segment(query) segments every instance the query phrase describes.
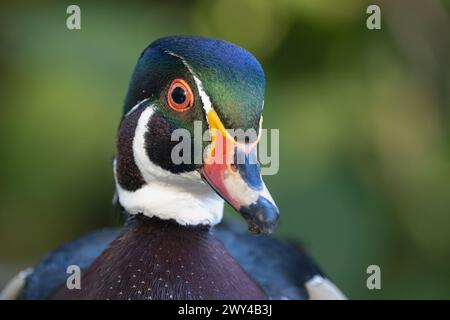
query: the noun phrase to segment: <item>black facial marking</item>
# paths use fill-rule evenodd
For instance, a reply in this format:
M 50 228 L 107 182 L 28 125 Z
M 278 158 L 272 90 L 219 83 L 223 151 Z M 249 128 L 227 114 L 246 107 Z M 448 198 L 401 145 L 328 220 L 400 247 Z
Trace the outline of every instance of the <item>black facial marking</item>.
M 171 141 L 171 136 L 173 131 L 180 128 L 170 120 L 156 111 L 152 116 L 147 126 L 149 129 L 145 134 L 145 144 L 146 152 L 152 162 L 164 169 L 174 173 L 188 172 L 196 170 L 197 165 L 193 164 L 194 154 L 194 150 L 193 139 L 191 142 L 191 147 L 190 164 L 174 164 L 171 157 L 172 148 L 180 142 L 178 141 Z
M 117 148 L 117 179 L 122 188 L 133 192 L 143 186 L 145 182 L 142 177 L 138 167 L 135 164 L 133 152 L 133 141 L 138 121 L 140 116 L 145 108 L 146 107 L 140 107 L 122 120 L 118 133 Z

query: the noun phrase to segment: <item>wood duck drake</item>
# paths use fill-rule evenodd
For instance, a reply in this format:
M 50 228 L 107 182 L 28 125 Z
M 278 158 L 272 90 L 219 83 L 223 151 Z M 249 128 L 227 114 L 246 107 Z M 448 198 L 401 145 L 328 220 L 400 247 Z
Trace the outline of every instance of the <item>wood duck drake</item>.
M 113 166 L 118 200 L 126 218 L 122 228 L 96 231 L 64 245 L 50 253 L 33 268 L 21 273 L 12 280 L 3 293 L 3 298 L 42 299 L 340 299 L 345 297 L 323 274 L 312 260 L 300 249 L 286 242 L 267 236 L 276 227 L 279 212 L 261 178 L 259 164 L 246 161 L 255 155 L 257 140 L 248 139 L 243 143 L 231 139 L 225 128 L 260 131 L 265 87 L 265 78 L 260 64 L 249 52 L 228 42 L 201 37 L 175 36 L 158 39 L 146 48 L 140 56 L 132 76 L 125 102 L 124 113 L 118 130 L 117 151 Z M 173 162 L 172 152 L 179 141 L 173 141 L 172 135 L 176 129 L 185 129 L 194 136 L 196 130 L 195 123 L 200 123 L 201 133 L 208 129 L 214 129 L 210 141 L 202 141 L 200 151 L 206 150 L 208 157 L 215 154 L 219 143 L 232 143 L 221 151 L 224 159 L 243 156 L 244 162 L 187 161 L 178 165 Z M 221 222 L 224 200 L 244 217 L 252 234 L 238 223 Z M 81 269 L 81 289 L 69 290 L 66 285 L 68 265 L 78 265 Z M 194 144 L 186 156 L 191 160 L 198 156 Z

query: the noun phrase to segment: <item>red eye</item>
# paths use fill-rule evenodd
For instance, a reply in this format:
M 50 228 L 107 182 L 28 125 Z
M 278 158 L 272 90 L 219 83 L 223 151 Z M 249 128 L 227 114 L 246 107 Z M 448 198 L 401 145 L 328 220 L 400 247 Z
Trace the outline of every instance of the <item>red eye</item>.
M 193 93 L 190 87 L 187 82 L 181 79 L 175 79 L 171 84 L 168 91 L 167 96 L 167 101 L 170 107 L 177 112 L 181 112 L 186 110 L 192 107 L 194 102 L 194 98 Z

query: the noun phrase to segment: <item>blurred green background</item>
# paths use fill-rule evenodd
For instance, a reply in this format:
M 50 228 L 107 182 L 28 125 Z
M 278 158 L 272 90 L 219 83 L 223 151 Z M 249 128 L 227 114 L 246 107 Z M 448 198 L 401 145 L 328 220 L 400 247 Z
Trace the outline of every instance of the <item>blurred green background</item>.
M 114 190 L 111 165 L 115 147 L 115 136 L 129 79 L 138 56 L 149 43 L 162 35 L 189 34 L 210 36 L 231 41 L 251 51 L 263 64 L 267 80 L 264 127 L 280 129 L 280 172 L 265 179 L 282 212 L 281 224 L 276 234 L 302 242 L 336 283 L 351 298 L 450 298 L 450 1 L 369 1 L 381 5 L 382 30 L 367 30 L 366 23 L 368 2 L 357 0 L 290 0 L 274 1 L 252 0 L 222 0 L 217 1 L 118 2 L 58 1 L 22 2 L 2 1 L 0 16 L 0 72 L 1 76 L 0 145 L 0 287 L 19 269 L 33 264 L 47 251 L 94 228 L 117 225 L 119 220 L 111 202 Z M 380 265 L 382 273 L 382 290 L 369 291 L 366 287 L 366 267 L 372 264 Z M 66 27 L 66 7 L 74 2 L 81 7 L 81 31 L 69 31 Z

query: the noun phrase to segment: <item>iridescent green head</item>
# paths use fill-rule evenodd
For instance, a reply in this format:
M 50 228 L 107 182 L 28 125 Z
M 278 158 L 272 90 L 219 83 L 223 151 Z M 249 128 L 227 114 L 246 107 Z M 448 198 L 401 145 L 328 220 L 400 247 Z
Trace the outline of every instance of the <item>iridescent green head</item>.
M 271 232 L 277 224 L 278 211 L 260 176 L 259 164 L 248 160 L 256 158 L 256 146 L 260 132 L 264 101 L 265 81 L 263 70 L 256 58 L 244 49 L 224 41 L 201 37 L 175 36 L 158 39 L 143 51 L 137 63 L 130 83 L 118 137 L 118 149 L 115 170 L 120 203 L 132 214 L 141 213 L 175 220 L 182 224 L 214 224 L 220 221 L 222 210 L 215 197 L 209 193 L 213 190 L 244 216 L 252 231 L 266 233 Z M 185 129 L 195 136 L 195 123 L 201 123 L 201 130 L 214 130 L 212 141 L 203 141 L 201 153 L 207 149 L 211 156 L 217 154 L 219 142 L 232 144 L 223 151 L 224 163 L 212 163 L 207 161 L 183 163 L 174 163 L 172 151 L 179 141 L 174 141 L 173 134 L 177 129 Z M 253 130 L 257 134 L 248 136 L 244 143 L 237 143 L 229 133 L 229 129 Z M 188 201 L 178 207 L 172 203 L 185 197 L 189 193 Z M 189 151 L 192 161 L 196 156 L 193 140 Z M 159 205 L 153 198 L 152 193 L 159 195 Z M 238 159 L 244 159 L 242 164 Z

